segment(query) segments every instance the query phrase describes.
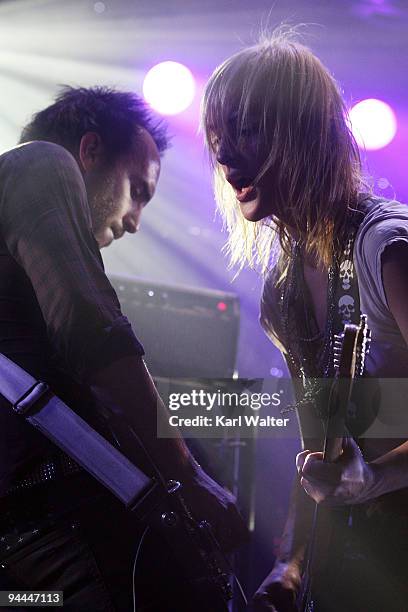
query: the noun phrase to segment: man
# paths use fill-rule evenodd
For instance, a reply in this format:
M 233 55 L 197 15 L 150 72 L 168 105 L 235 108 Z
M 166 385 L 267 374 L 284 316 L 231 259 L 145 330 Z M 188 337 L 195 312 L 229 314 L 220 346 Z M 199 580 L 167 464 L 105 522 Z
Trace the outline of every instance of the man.
M 153 197 L 160 172 L 160 157 L 168 146 L 165 131 L 138 96 L 105 88 L 66 88 L 52 105 L 36 114 L 23 131 L 20 145 L 0 156 L 0 305 L 0 350 L 36 377 L 49 383 L 52 389 L 131 458 L 136 457 L 150 473 L 159 473 L 164 480 L 177 479 L 184 484 L 184 496 L 194 515 L 211 521 L 226 547 L 230 546 L 241 526 L 230 495 L 209 478 L 196 463 L 181 439 L 156 439 L 156 418 L 165 419 L 165 410 L 143 362 L 143 349 L 121 312 L 119 302 L 105 274 L 99 250 L 127 233 L 138 231 L 143 209 Z M 2 402 L 0 409 L 0 588 L 63 590 L 67 610 L 130 610 L 132 606 L 132 570 L 140 529 L 111 495 L 66 457 Z M 170 582 L 165 580 L 163 565 L 168 555 L 160 542 L 151 554 L 149 574 L 139 576 L 156 598 L 153 610 L 184 610 L 182 602 L 168 600 L 172 593 Z M 58 474 L 48 482 L 50 472 Z
M 266 276 L 261 306 L 261 324 L 285 357 L 291 375 L 302 380 L 306 392 L 310 380 L 330 375 L 333 370 L 333 336 L 341 305 L 336 296 L 345 283 L 340 271 L 354 262 L 362 312 L 367 313 L 373 339 L 367 370 L 372 377 L 408 377 L 408 313 L 405 306 L 408 298 L 408 212 L 405 206 L 370 196 L 363 180 L 358 149 L 347 124 L 345 107 L 335 80 L 312 52 L 281 32 L 254 46 L 236 53 L 215 70 L 206 87 L 203 104 L 203 126 L 215 168 L 217 201 L 229 231 L 228 245 L 232 264 L 260 266 Z M 340 507 L 339 514 L 346 520 L 343 545 L 324 561 L 331 569 L 334 556 L 339 560 L 333 581 L 324 580 L 320 591 L 313 593 L 315 612 L 406 610 L 407 594 L 406 532 L 408 471 L 408 442 L 386 439 L 361 439 L 358 447 L 353 438 L 344 439 L 343 452 L 335 463 L 322 463 L 322 441 L 319 428 L 302 439 L 304 451 L 297 456 L 298 477 L 295 483 L 287 522 L 275 566 L 256 594 L 255 610 L 295 612 L 307 539 L 310 532 L 314 502 Z M 307 415 L 299 403 L 298 416 L 302 432 L 305 428 Z M 351 259 L 344 259 L 348 241 L 355 238 Z

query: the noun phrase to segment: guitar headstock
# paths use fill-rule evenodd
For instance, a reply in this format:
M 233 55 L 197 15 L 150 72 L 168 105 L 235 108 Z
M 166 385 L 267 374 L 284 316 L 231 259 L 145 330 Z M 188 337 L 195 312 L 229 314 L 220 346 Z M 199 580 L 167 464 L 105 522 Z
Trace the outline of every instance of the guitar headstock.
M 336 377 L 347 378 L 352 378 L 362 376 L 364 372 L 366 354 L 368 354 L 371 337 L 371 333 L 367 324 L 367 316 L 362 314 L 360 318 L 360 325 L 345 324 L 343 332 L 339 335 L 335 335 L 334 340 L 334 349 L 333 353 L 335 374 Z

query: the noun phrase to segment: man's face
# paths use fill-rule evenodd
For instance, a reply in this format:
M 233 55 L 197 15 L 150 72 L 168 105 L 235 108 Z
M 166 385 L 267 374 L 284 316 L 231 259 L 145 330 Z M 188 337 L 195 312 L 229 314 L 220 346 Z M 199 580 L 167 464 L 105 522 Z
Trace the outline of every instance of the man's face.
M 132 154 L 109 164 L 105 164 L 94 170 L 86 177 L 86 181 L 92 219 L 93 232 L 100 248 L 108 246 L 113 240 L 121 238 L 125 232 L 134 233 L 139 230 L 142 211 L 144 207 L 154 195 L 160 171 L 160 156 L 154 140 L 146 130 L 141 129 Z

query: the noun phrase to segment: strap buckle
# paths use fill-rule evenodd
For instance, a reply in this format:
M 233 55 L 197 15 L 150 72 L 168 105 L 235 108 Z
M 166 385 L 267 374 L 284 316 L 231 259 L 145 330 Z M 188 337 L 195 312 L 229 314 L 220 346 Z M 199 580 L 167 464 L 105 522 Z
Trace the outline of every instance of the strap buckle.
M 21 415 L 25 415 L 32 410 L 36 403 L 46 394 L 50 391 L 49 387 L 46 383 L 42 382 L 36 382 L 36 384 L 32 387 L 22 396 L 13 404 L 13 409 L 16 413 Z

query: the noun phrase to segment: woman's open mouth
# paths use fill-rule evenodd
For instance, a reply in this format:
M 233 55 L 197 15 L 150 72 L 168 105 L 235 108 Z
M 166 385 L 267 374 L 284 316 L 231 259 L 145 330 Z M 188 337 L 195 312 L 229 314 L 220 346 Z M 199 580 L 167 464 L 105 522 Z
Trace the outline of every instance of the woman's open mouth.
M 241 203 L 246 203 L 254 200 L 257 196 L 257 188 L 252 185 L 242 188 L 238 193 L 236 190 L 236 196 L 237 200 Z
M 247 176 L 241 175 L 236 172 L 232 171 L 227 174 L 226 178 L 233 188 L 235 192 L 237 200 L 241 203 L 246 203 L 254 200 L 257 196 L 257 188 L 253 184 L 253 179 Z

